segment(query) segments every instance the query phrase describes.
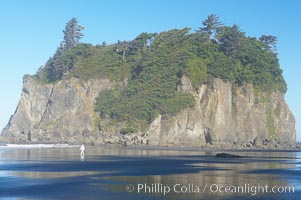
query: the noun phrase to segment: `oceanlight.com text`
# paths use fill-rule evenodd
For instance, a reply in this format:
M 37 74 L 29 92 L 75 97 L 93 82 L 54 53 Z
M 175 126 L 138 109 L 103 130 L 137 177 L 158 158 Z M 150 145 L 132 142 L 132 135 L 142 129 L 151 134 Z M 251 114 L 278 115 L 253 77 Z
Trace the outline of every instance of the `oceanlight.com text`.
M 293 194 L 295 191 L 295 186 L 288 186 L 278 185 L 272 186 L 259 184 L 255 185 L 248 184 L 238 185 L 233 185 L 211 184 L 205 184 L 202 186 L 194 184 L 183 184 L 165 185 L 160 183 L 146 184 L 148 183 L 141 184 L 130 184 L 126 186 L 126 192 L 134 192 L 140 194 L 160 194 L 165 196 L 170 193 L 183 194 L 202 194 L 206 193 L 217 194 L 232 194 L 249 195 L 253 196 L 259 194 L 278 194 L 289 193 Z

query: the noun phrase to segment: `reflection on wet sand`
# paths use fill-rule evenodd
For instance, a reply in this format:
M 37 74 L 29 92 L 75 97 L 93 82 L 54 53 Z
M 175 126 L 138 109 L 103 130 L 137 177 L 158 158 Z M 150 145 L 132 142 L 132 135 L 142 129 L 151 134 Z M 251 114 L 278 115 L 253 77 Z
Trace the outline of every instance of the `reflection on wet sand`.
M 80 171 L 78 172 L 8 172 L 8 175 L 11 175 L 19 177 L 30 178 L 65 178 L 79 176 L 84 176 L 96 174 L 101 174 L 98 172 L 89 172 L 83 171 L 85 172 Z
M 106 177 L 111 180 L 129 182 L 134 185 L 141 184 L 145 184 L 149 186 L 155 184 L 172 187 L 176 184 L 183 186 L 189 187 L 193 185 L 203 188 L 207 184 L 216 184 L 226 186 L 256 186 L 260 185 L 264 186 L 266 185 L 270 187 L 282 185 L 289 185 L 289 183 L 282 177 L 276 174 L 264 174 L 246 173 L 250 170 L 259 169 L 294 169 L 296 165 L 293 163 L 289 163 L 294 161 L 295 157 L 284 158 L 278 155 L 280 153 L 269 153 L 271 156 L 266 158 L 267 153 L 256 153 L 256 155 L 248 156 L 247 152 L 245 158 L 239 160 L 235 159 L 222 159 L 216 158 L 207 153 L 204 157 L 199 157 L 199 163 L 188 164 L 188 165 L 199 168 L 198 173 L 188 174 L 190 173 L 159 176 L 130 176 Z M 181 197 L 186 198 L 196 198 L 200 199 L 200 193 L 186 193 Z M 226 195 L 221 193 L 215 193 L 214 195 L 208 189 L 205 192 L 207 196 L 215 196 L 210 198 L 212 199 Z M 110 190 L 121 192 L 125 189 L 117 185 L 111 185 Z M 171 191 L 165 199 L 182 196 Z M 189 155 L 185 158 L 189 159 Z M 157 193 L 152 195 L 158 195 Z M 266 157 L 265 159 L 261 158 Z
M 200 193 L 192 193 L 178 194 L 171 192 L 165 196 L 159 193 L 145 194 L 139 194 L 135 191 L 130 193 L 126 191 L 126 184 L 145 184 L 149 185 L 160 184 L 172 187 L 176 184 L 184 186 L 196 185 L 202 188 L 207 184 L 212 184 L 240 186 L 247 184 L 251 185 L 266 185 L 270 186 L 287 185 L 300 185 L 300 153 L 292 152 L 262 152 L 238 151 L 234 153 L 242 156 L 242 158 L 218 158 L 214 157 L 217 151 L 193 151 L 144 149 L 112 148 L 88 148 L 84 159 L 80 157 L 78 149 L 22 149 L 0 150 L 0 173 L 2 177 L 1 182 L 10 182 L 0 189 L 0 198 L 16 196 L 20 198 L 39 199 L 43 198 L 58 199 L 68 199 L 80 196 L 98 200 L 100 195 L 107 197 L 102 199 L 112 199 L 117 195 L 121 195 L 123 199 L 146 199 L 150 198 L 169 199 L 209 199 L 228 199 L 232 197 L 230 194 L 220 193 L 212 193 L 207 189 L 204 195 L 200 197 Z M 50 190 L 46 194 L 35 195 L 34 190 Z M 67 190 L 77 191 L 71 194 L 65 194 Z M 286 199 L 294 199 L 293 195 Z M 269 196 L 264 196 L 264 199 L 269 199 Z M 249 197 L 244 195 L 239 198 Z M 301 189 L 296 186 L 297 191 Z

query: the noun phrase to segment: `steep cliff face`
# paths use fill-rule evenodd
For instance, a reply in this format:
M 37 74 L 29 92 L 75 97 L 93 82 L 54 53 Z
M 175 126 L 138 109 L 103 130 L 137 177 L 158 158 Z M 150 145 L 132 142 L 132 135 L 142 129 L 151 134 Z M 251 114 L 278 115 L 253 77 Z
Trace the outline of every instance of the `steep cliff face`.
M 109 133 L 101 130 L 101 122 L 94 111 L 95 100 L 99 93 L 112 88 L 115 83 L 107 79 L 95 79 L 86 82 L 75 78 L 60 81 L 54 84 L 42 85 L 38 83 L 29 76 L 25 76 L 21 99 L 16 111 L 3 131 L 2 136 L 13 142 L 66 142 L 73 143 L 86 142 L 97 143 L 144 144 L 155 145 L 200 146 L 210 145 L 230 147 L 234 145 L 244 146 L 269 147 L 295 142 L 296 133 L 294 117 L 286 104 L 282 93 L 276 92 L 268 94 L 255 91 L 251 84 L 238 88 L 219 79 L 215 79 L 208 84 L 200 87 L 197 92 L 192 87 L 190 81 L 187 77 L 183 77 L 178 87 L 178 92 L 189 92 L 195 96 L 196 104 L 195 108 L 183 110 L 175 116 L 158 116 L 145 131 L 133 134 L 121 135 L 118 131 Z
M 97 116 L 94 112 L 94 102 L 99 93 L 100 92 L 111 88 L 114 83 L 107 79 L 101 79 L 85 82 L 78 79 L 72 78 L 68 80 L 63 80 L 53 84 L 48 84 L 44 85 L 37 83 L 34 79 L 29 76 L 25 76 L 22 90 L 21 99 L 15 113 L 11 118 L 1 134 L 9 139 L 11 142 L 24 142 L 28 141 L 37 142 L 41 141 L 48 142 L 73 142 L 82 140 L 82 138 L 96 132 Z
M 243 147 L 247 147 L 251 146 L 258 147 L 271 147 L 280 146 L 284 144 L 294 143 L 296 135 L 295 128 L 295 120 L 284 99 L 284 95 L 278 92 L 267 94 L 256 93 L 250 84 L 240 88 L 234 88 L 231 84 L 226 83 L 219 79 L 214 79 L 210 84 L 201 86 L 198 92 L 194 94 L 196 98 L 196 105 L 195 109 L 185 110 L 173 117 L 165 118 L 159 116 L 153 123 L 147 133 L 151 140 L 156 142 L 161 145 L 173 144 L 186 146 L 200 144 L 198 145 L 207 144 L 228 147 L 236 145 Z M 180 88 L 186 90 L 191 91 L 186 79 L 181 80 L 187 83 L 181 83 L 184 87 Z

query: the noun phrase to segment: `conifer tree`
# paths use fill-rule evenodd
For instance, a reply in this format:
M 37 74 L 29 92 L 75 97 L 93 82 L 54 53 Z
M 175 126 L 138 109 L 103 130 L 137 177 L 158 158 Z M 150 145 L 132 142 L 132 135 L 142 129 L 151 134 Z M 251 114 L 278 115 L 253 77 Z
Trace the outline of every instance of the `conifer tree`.
M 82 32 L 82 31 L 84 28 L 84 27 L 79 25 L 77 20 L 76 18 L 72 18 L 69 22 L 68 21 L 65 27 L 65 30 L 63 31 L 64 35 L 64 39 L 63 44 L 64 51 L 68 50 L 74 47 L 78 44 L 80 39 L 84 36 Z
M 271 52 L 275 53 L 277 49 L 276 48 L 277 41 L 277 37 L 272 35 L 263 35 L 258 39 L 262 42 L 267 46 L 267 50 L 268 48 Z
M 220 29 L 223 25 L 223 23 L 219 21 L 219 17 L 217 15 L 213 14 L 212 14 L 208 16 L 207 19 L 202 22 L 203 27 L 199 28 L 200 29 L 196 31 L 199 32 L 203 32 L 207 34 L 208 36 L 208 40 L 209 42 L 211 38 L 213 33 L 218 33 Z

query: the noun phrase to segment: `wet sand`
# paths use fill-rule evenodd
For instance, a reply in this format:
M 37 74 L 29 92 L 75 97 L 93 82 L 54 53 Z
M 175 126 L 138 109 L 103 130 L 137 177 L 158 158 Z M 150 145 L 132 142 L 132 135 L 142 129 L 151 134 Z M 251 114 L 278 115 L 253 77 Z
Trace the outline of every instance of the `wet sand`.
M 105 147 L 87 148 L 85 158 L 80 157 L 78 148 L 71 148 L 16 149 L 0 147 L 0 199 L 121 199 L 125 200 L 130 199 L 256 199 L 300 199 L 301 184 L 301 152 L 263 151 L 248 151 L 236 150 L 231 152 L 242 156 L 242 158 L 215 158 L 214 155 L 222 150 L 175 149 L 135 148 Z M 213 193 L 208 190 L 200 193 L 176 193 L 172 191 L 165 196 L 159 192 L 142 192 L 138 193 L 137 188 L 138 184 L 160 184 L 171 187 L 177 184 L 185 186 L 193 184 L 203 188 L 207 184 L 236 185 L 247 184 L 254 185 L 258 184 L 272 186 L 294 186 L 295 193 L 243 195 L 239 194 Z M 126 187 L 130 184 L 134 186 L 134 190 L 129 192 Z

